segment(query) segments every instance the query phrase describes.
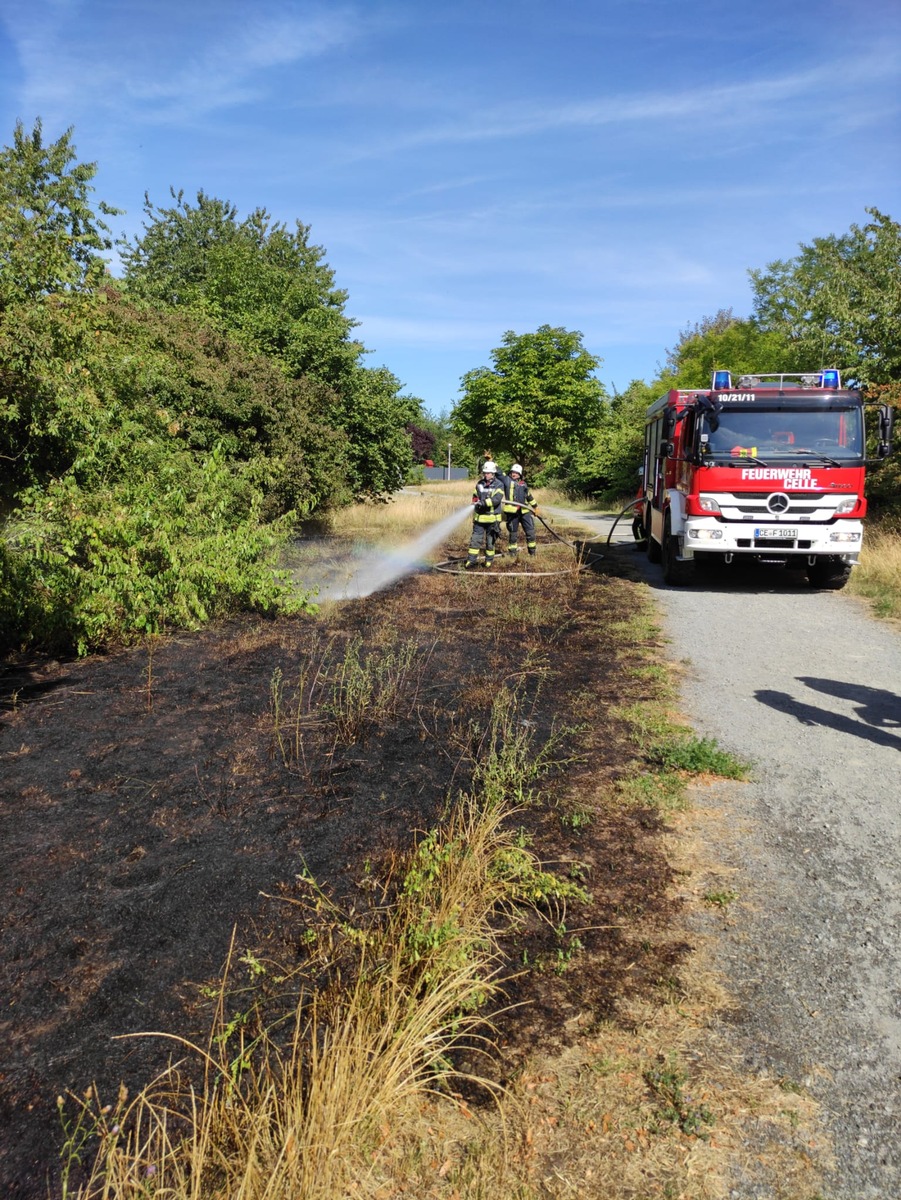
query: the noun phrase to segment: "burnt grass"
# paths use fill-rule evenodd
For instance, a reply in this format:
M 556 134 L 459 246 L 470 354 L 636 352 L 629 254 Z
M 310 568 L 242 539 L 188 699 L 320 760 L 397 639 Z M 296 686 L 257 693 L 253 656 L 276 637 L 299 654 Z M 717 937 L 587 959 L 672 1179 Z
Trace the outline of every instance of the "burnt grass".
M 151 1031 L 177 1034 L 205 1045 L 216 1002 L 211 999 L 234 936 L 237 950 L 296 967 L 305 954 L 301 874 L 307 870 L 345 912 L 370 905 L 373 879 L 388 877 L 470 779 L 477 738 L 499 689 L 515 687 L 537 748 L 565 729 L 553 757 L 573 758 L 540 780 L 541 800 L 517 816 L 543 863 L 564 876 L 583 879 L 592 902 L 568 904 L 564 933 L 554 913 L 530 916 L 504 940 L 507 1009 L 498 1019 L 493 1059 L 477 1065 L 499 1080 L 510 1077 L 537 1046 L 549 1051 L 568 1042 L 573 1018 L 616 1021 L 623 998 L 670 987 L 685 947 L 668 935 L 670 872 L 661 848 L 658 813 L 615 802 L 616 779 L 641 767 L 640 751 L 610 707 L 651 698 L 646 678 L 631 670 L 645 650 L 607 631 L 636 604 L 634 584 L 608 562 L 603 571 L 530 581 L 421 573 L 371 598 L 335 606 L 325 614 L 268 620 L 247 616 L 203 630 L 84 660 L 7 659 L 0 689 L 0 877 L 3 881 L 0 1040 L 0 1195 L 44 1199 L 58 1184 L 62 1133 L 55 1097 L 93 1085 L 111 1101 L 121 1080 L 133 1093 L 164 1069 L 176 1051 L 164 1038 L 126 1036 Z M 340 648 L 359 636 L 364 651 L 415 636 L 423 669 L 397 712 L 349 744 L 335 744 L 323 720 L 306 766 L 283 760 L 274 733 L 271 684 L 278 670 L 287 686 L 324 637 Z

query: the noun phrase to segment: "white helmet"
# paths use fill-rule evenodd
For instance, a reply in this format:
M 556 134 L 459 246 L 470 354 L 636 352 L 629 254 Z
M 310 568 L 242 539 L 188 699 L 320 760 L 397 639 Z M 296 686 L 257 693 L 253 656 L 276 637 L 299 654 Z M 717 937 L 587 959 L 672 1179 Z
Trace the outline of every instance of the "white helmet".
M 483 464 L 482 471 L 485 474 L 497 474 L 497 464 L 489 459 Z
M 523 469 L 520 463 L 514 463 L 510 468 L 510 474 L 517 473 L 521 475 L 523 474 Z

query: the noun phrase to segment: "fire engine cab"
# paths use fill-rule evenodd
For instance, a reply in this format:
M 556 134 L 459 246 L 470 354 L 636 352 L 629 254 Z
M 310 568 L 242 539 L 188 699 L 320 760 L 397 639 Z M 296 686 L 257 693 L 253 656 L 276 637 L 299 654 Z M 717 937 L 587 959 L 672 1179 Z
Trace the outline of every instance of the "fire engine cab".
M 866 439 L 863 401 L 857 388 L 843 388 L 839 371 L 831 369 L 808 374 L 758 374 L 733 377 L 729 371 L 716 370 L 709 390 L 671 390 L 647 409 L 641 513 L 649 560 L 662 563 L 665 580 L 672 584 L 691 584 L 698 564 L 717 560 L 728 563 L 741 556 L 805 569 L 812 587 L 842 588 L 859 557 L 863 534 Z M 880 407 L 877 454 L 881 459 L 891 452 L 894 410 L 888 405 Z

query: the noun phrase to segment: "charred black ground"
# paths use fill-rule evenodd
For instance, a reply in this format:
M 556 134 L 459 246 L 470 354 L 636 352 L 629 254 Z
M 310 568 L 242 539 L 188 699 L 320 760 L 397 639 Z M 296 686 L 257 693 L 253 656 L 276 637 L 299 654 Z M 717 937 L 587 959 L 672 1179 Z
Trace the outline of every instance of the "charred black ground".
M 77 661 L 11 661 L 4 667 L 0 719 L 0 871 L 5 887 L 0 985 L 4 999 L 0 1077 L 0 1191 L 7 1197 L 43 1199 L 55 1178 L 61 1137 L 55 1096 L 96 1084 L 110 1095 L 122 1079 L 135 1091 L 172 1058 L 171 1042 L 119 1036 L 156 1029 L 204 1041 L 213 1007 L 203 988 L 218 979 L 231 942 L 289 963 L 302 955 L 297 876 L 306 868 L 339 905 L 364 906 L 367 881 L 385 875 L 471 779 L 472 762 L 460 745 L 466 723 L 485 719 L 498 688 L 517 687 L 538 745 L 565 727 L 567 764 L 542 781 L 543 802 L 521 815 L 536 852 L 556 870 L 583 878 L 593 901 L 567 912 L 568 928 L 582 930 L 576 969 L 552 969 L 571 948 L 546 920 L 530 920 L 506 941 L 510 974 L 530 964 L 506 985 L 513 1007 L 501 1018 L 493 1075 L 504 1079 L 533 1045 L 565 1041 L 566 1020 L 576 1013 L 615 1019 L 623 995 L 655 992 L 672 977 L 683 947 L 666 939 L 668 869 L 661 850 L 656 813 L 613 803 L 611 783 L 634 765 L 637 749 L 610 706 L 649 698 L 642 674 L 629 671 L 639 652 L 605 630 L 634 605 L 633 584 L 608 572 L 513 582 L 481 575 L 476 578 L 424 574 L 323 616 L 267 621 L 250 618 L 100 658 Z M 290 681 L 325 638 L 373 649 L 394 637 L 417 637 L 425 666 L 415 693 L 397 716 L 308 763 L 287 768 L 273 733 L 272 679 Z M 588 807 L 591 821 L 565 817 Z

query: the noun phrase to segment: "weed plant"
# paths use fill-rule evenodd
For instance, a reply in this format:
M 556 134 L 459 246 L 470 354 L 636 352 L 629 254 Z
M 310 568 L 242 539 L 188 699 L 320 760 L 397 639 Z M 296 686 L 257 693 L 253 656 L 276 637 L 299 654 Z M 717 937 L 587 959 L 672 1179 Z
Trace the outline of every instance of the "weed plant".
M 364 738 L 368 730 L 394 717 L 403 705 L 415 707 L 422 679 L 428 669 L 433 647 L 421 647 L 416 638 L 399 639 L 394 631 L 367 654 L 360 636 L 350 639 L 341 651 L 336 639 L 314 639 L 308 653 L 301 659 L 293 687 L 288 688 L 281 668 L 276 668 L 270 680 L 270 712 L 274 745 L 285 767 L 309 776 L 314 753 L 328 762 L 339 747 L 351 746 Z
M 633 771 L 620 782 L 619 789 L 623 799 L 649 804 L 665 811 L 684 807 L 686 778 L 693 776 L 711 775 L 738 780 L 749 778 L 750 765 L 720 747 L 714 738 L 697 737 L 684 727 L 673 723 L 661 703 L 651 702 L 622 707 L 616 711 L 629 723 L 632 738 L 642 758 L 635 763 Z

